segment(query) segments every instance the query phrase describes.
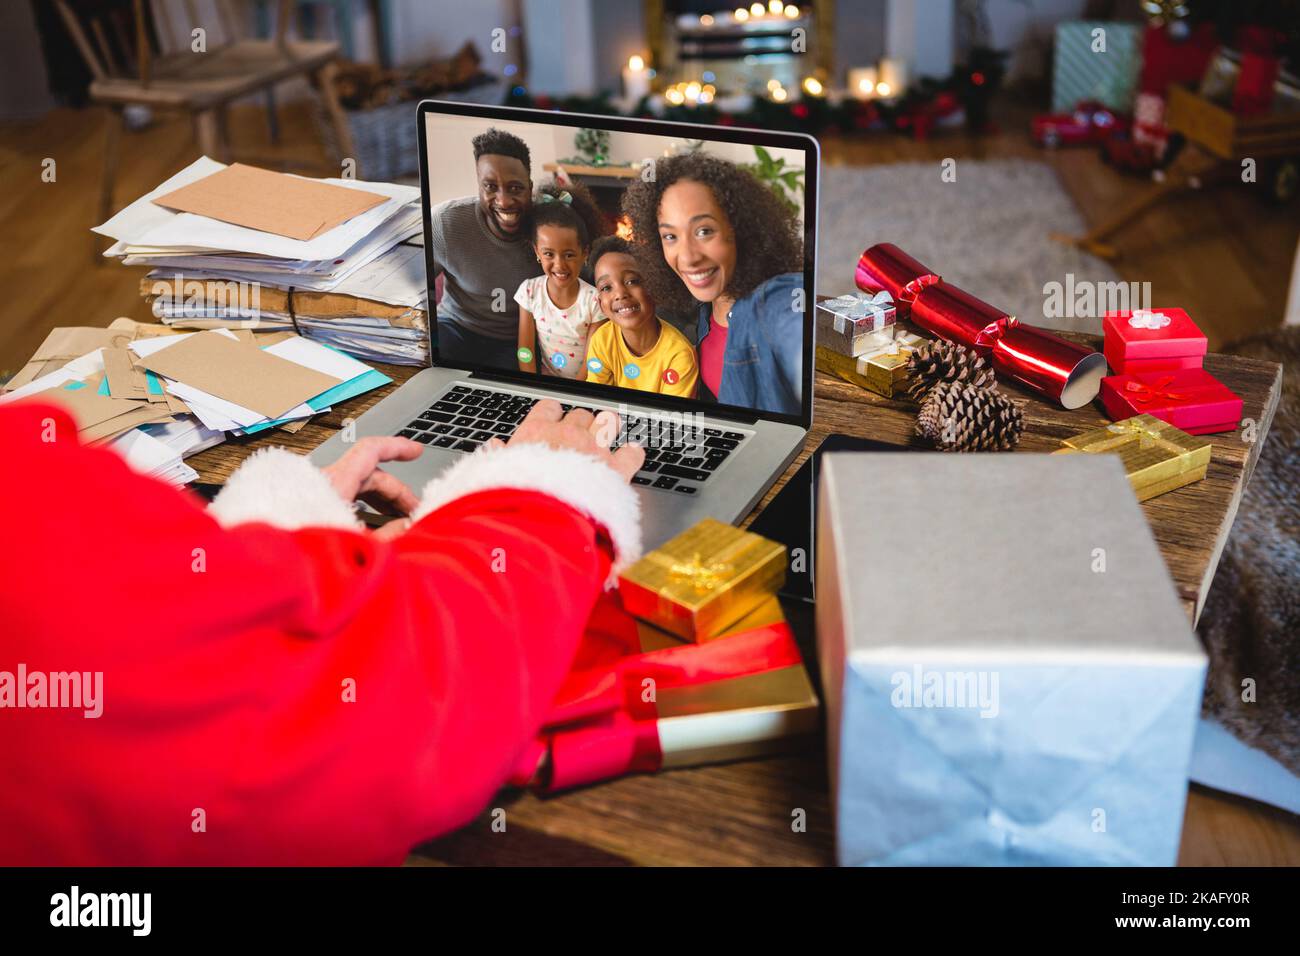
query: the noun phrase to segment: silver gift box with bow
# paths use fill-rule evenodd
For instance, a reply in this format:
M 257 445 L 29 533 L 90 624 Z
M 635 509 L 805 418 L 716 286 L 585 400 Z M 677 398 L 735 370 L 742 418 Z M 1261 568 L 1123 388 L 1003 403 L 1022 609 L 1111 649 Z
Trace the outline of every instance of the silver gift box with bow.
M 893 338 L 896 318 L 896 309 L 891 295 L 884 290 L 873 294 L 856 292 L 820 302 L 816 311 L 816 344 L 850 357 L 856 357 L 889 345 Z

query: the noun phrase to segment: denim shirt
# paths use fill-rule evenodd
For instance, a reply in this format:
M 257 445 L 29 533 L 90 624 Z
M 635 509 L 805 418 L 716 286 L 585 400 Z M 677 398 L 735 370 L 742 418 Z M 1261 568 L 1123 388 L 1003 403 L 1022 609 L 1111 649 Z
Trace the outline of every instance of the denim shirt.
M 737 300 L 731 309 L 718 398 L 719 403 L 789 414 L 798 414 L 801 409 L 805 309 L 796 309 L 796 289 L 802 294 L 804 279 L 803 273 L 785 273 L 768 279 L 743 298 Z M 701 304 L 698 322 L 697 344 L 710 330 L 712 305 Z

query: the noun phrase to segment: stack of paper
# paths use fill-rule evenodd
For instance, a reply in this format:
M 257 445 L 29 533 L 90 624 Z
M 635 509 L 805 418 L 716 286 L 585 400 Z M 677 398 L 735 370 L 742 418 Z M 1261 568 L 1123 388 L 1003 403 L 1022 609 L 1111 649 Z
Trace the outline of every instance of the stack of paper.
M 390 382 L 387 376 L 329 346 L 289 333 L 255 337 L 251 332 L 222 330 L 154 335 L 116 323 L 109 343 L 51 369 L 49 359 L 41 359 L 40 374 L 0 397 L 2 403 L 33 396 L 64 406 L 77 424 L 79 438 L 86 442 L 105 442 L 137 470 L 181 485 L 197 477 L 183 459 L 222 441 L 227 431 L 244 436 L 278 426 L 293 431 L 313 416 L 340 402 Z M 59 329 L 50 334 L 56 345 L 90 337 L 69 334 L 96 330 Z
M 406 364 L 428 364 L 427 298 L 422 250 L 401 243 L 420 234 L 419 190 L 414 187 L 339 179 L 311 179 L 235 164 L 227 167 L 204 156 L 93 230 L 118 241 L 105 253 L 128 264 L 154 267 L 140 286 L 156 317 L 173 328 L 294 330 L 367 359 Z

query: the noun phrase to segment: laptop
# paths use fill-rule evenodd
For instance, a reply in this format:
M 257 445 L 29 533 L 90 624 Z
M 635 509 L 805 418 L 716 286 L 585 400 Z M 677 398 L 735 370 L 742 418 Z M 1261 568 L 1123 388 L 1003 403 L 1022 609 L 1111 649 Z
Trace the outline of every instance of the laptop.
M 420 371 L 355 422 L 354 437 L 404 435 L 427 446 L 419 459 L 383 466 L 419 494 L 427 482 L 496 436 L 506 442 L 537 400 L 553 398 L 566 409 L 615 410 L 623 422 L 615 445 L 634 441 L 646 448 L 646 462 L 632 482 L 641 500 L 645 546 L 656 546 L 706 517 L 734 523 L 750 511 L 801 450 L 812 421 L 815 246 L 819 150 L 814 138 L 800 134 L 426 100 L 417 108 L 432 367 Z M 543 208 L 559 202 L 580 213 L 600 212 L 599 221 L 630 241 L 631 257 L 584 261 L 579 228 L 564 230 L 567 214 Z M 650 319 L 622 305 L 634 284 L 653 292 L 659 335 Z M 774 186 L 751 172 L 762 160 L 787 172 L 778 206 L 770 200 Z M 317 465 L 331 464 L 349 448 L 340 432 L 311 454 Z M 713 319 L 734 299 L 726 322 Z M 521 308 L 531 321 L 521 335 Z

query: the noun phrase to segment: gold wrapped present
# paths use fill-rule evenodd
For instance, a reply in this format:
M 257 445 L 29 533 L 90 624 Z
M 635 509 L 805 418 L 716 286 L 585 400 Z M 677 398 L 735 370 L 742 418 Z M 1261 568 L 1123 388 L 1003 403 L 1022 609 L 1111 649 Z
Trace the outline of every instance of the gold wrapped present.
M 819 702 L 803 663 L 752 674 L 690 686 L 660 688 L 657 693 L 658 728 L 665 769 L 728 760 L 745 759 L 786 749 L 791 738 L 815 732 L 819 726 Z M 738 621 L 715 636 L 720 639 L 785 622 L 778 598 L 771 595 Z M 677 638 L 648 624 L 637 624 L 643 652 L 681 645 Z
M 888 345 L 855 357 L 850 357 L 823 346 L 816 347 L 816 367 L 820 370 L 837 376 L 851 383 L 886 397 L 891 397 L 905 390 L 908 374 L 907 364 L 909 355 L 925 340 L 915 334 L 898 329 Z
M 706 641 L 717 636 L 773 594 L 784 584 L 786 571 L 786 550 L 783 545 L 712 519 L 706 519 L 644 556 L 620 576 L 619 587 L 624 606 L 628 612 L 687 640 Z
M 1064 440 L 1064 447 L 1054 454 L 1087 453 L 1114 453 L 1120 456 L 1127 474 L 1140 502 L 1204 478 L 1211 456 L 1211 443 L 1203 438 L 1191 435 L 1151 415 L 1144 414 L 1107 425 Z

